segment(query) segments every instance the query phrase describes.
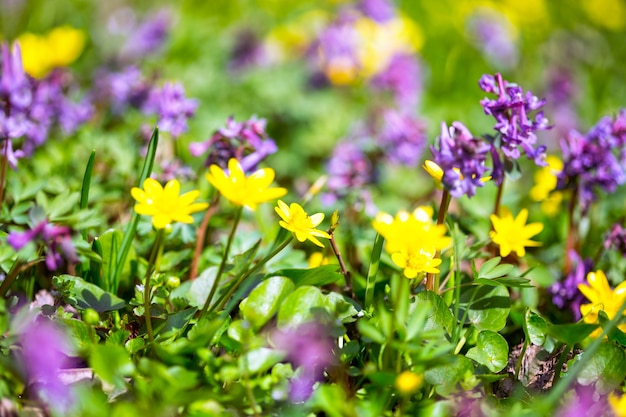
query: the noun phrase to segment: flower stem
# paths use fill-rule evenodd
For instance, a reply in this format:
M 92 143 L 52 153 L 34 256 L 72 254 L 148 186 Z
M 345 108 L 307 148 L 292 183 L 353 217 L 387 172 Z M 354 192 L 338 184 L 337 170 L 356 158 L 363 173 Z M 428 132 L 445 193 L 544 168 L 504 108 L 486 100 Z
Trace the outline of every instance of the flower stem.
M 502 178 L 502 180 L 498 187 L 495 201 L 493 214 L 497 216 L 499 216 L 501 201 L 503 193 L 505 178 Z
M 0 296 L 4 297 L 14 281 L 18 275 L 20 273 L 37 264 L 41 262 L 46 258 L 41 257 L 29 262 L 16 261 L 6 277 L 0 286 Z
M 344 277 L 346 285 L 346 291 L 348 292 L 352 299 L 356 300 L 356 296 L 353 289 L 352 282 L 351 273 L 347 269 L 339 248 L 334 237 L 334 233 L 330 231 L 330 244 L 333 251 L 338 261 L 340 266 L 341 272 Z
M 229 252 L 239 223 L 242 215 L 243 207 L 239 207 L 236 212 L 235 217 L 231 231 L 228 238 L 222 259 L 217 272 L 214 279 L 213 284 L 210 291 L 206 301 L 200 313 L 200 317 L 202 317 L 208 309 L 215 294 L 219 285 L 220 280 L 225 267 L 226 262 L 228 258 Z
M 443 191 L 443 192 L 438 215 L 437 224 L 438 226 L 444 224 L 447 213 L 451 199 L 451 196 L 447 189 Z M 438 294 L 439 290 L 439 274 L 432 273 L 428 273 L 426 279 L 426 290 L 432 291 Z M 435 252 L 434 258 L 438 258 L 440 254 L 440 249 Z
M 568 212 L 569 217 L 568 226 L 568 231 L 566 243 L 565 254 L 564 266 L 563 271 L 566 276 L 570 273 L 572 266 L 572 262 L 569 255 L 570 251 L 575 250 L 576 238 L 576 233 L 575 210 L 577 204 L 578 196 L 578 187 L 576 186 L 572 192 L 571 199 L 569 203 Z
M 214 213 L 217 211 L 219 198 L 219 194 L 218 193 L 211 203 L 206 211 L 201 224 L 197 231 L 197 235 L 195 248 L 189 275 L 189 280 L 194 280 L 197 276 L 199 259 L 200 259 L 202 251 L 205 245 L 206 232 L 208 227 L 209 222 Z
M 151 319 L 151 278 L 153 273 L 158 269 L 156 265 L 157 261 L 162 250 L 164 237 L 164 229 L 159 229 L 153 245 L 148 263 L 144 285 L 144 314 L 146 322 L 146 327 L 150 342 L 154 342 L 154 337 Z
M 238 287 L 242 284 L 244 280 L 253 274 L 257 271 L 271 259 L 284 249 L 293 239 L 293 237 L 289 237 L 279 246 L 254 265 L 253 267 L 244 273 L 234 282 L 229 289 L 226 294 L 221 297 L 216 304 L 218 309 L 218 310 L 223 308 L 228 300 L 234 293 Z M 209 311 L 210 312 L 214 310 L 212 307 Z

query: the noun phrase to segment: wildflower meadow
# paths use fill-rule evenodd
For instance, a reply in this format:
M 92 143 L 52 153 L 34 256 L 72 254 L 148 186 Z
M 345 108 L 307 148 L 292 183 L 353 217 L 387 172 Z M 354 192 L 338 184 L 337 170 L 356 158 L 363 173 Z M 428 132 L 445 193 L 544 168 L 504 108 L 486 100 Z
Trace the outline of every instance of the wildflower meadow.
M 626 2 L 619 0 L 413 0 L 80 1 L 0 0 L 0 416 L 73 417 L 277 416 L 294 417 L 507 416 L 626 417 L 626 66 Z

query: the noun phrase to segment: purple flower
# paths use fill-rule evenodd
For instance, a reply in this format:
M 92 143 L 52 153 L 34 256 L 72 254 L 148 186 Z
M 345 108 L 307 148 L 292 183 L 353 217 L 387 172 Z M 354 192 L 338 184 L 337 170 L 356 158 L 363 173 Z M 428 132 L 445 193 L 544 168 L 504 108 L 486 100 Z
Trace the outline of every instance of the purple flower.
M 355 140 L 346 140 L 338 143 L 333 152 L 333 154 L 327 165 L 327 170 L 329 178 L 327 185 L 328 189 L 340 198 L 352 191 L 361 189 L 373 182 L 375 176 L 373 167 L 368 157 Z
M 579 189 L 581 202 L 584 212 L 588 209 L 590 205 L 596 198 L 598 188 L 608 193 L 614 192 L 617 187 L 626 181 L 626 172 L 623 167 L 624 157 L 626 149 L 625 142 L 626 137 L 623 133 L 624 114 L 622 110 L 614 122 L 608 117 L 602 118 L 585 136 L 575 130 L 571 130 L 566 138 L 561 140 L 561 147 L 563 154 L 564 167 L 559 175 L 557 189 Z
M 121 52 L 122 57 L 135 61 L 141 58 L 156 52 L 162 47 L 169 33 L 171 19 L 168 10 L 160 10 L 147 18 L 143 23 L 134 29 L 130 34 Z
M 545 146 L 536 146 L 537 140 L 536 131 L 551 129 L 542 111 L 537 112 L 533 118 L 531 113 L 543 107 L 545 100 L 540 100 L 529 91 L 525 93 L 520 86 L 503 80 L 499 73 L 494 76 L 490 75 L 483 75 L 479 82 L 480 88 L 486 92 L 498 95 L 497 100 L 486 98 L 480 102 L 484 109 L 485 114 L 493 116 L 496 120 L 494 128 L 499 134 L 499 147 L 507 159 L 518 159 L 520 155 L 520 148 L 525 152 L 526 156 L 540 166 L 545 166 Z M 497 184 L 501 183 L 503 177 L 493 176 Z
M 72 243 L 70 231 L 69 227 L 60 226 L 49 223 L 45 218 L 33 228 L 23 232 L 11 232 L 7 237 L 7 242 L 16 251 L 18 251 L 31 242 L 39 243 L 40 242 L 44 244 L 46 254 L 45 259 L 46 265 L 49 270 L 57 270 L 63 263 L 64 258 L 71 262 L 78 262 L 75 249 Z
M 488 169 L 485 164 L 490 147 L 484 140 L 475 138 L 461 122 L 453 122 L 449 129 L 444 122 L 441 126 L 441 134 L 438 141 L 438 149 L 432 145 L 431 149 L 435 161 L 443 171 L 442 183 L 452 196 L 457 197 L 464 195 L 471 197 L 475 194 L 476 187 L 481 187 L 485 184 L 480 180 Z
M 609 232 L 606 237 L 603 245 L 605 250 L 614 249 L 620 253 L 621 253 L 623 257 L 626 257 L 626 230 L 621 225 L 616 223 L 617 224 L 613 224 Z
M 110 101 L 114 113 L 119 114 L 123 113 L 128 107 L 137 108 L 141 108 L 147 99 L 151 89 L 151 85 L 144 79 L 139 69 L 133 66 L 129 66 L 121 71 L 109 73 L 102 71 L 97 78 L 99 79 L 97 93 L 100 100 Z
M 342 15 L 334 22 L 322 31 L 315 42 L 313 42 L 310 48 L 309 56 L 324 73 L 327 77 L 332 78 L 332 74 L 345 72 L 350 73 L 355 73 L 361 66 L 358 55 L 361 39 L 354 25 L 355 16 L 351 14 L 347 13 Z
M 586 300 L 582 293 L 578 290 L 578 285 L 586 282 L 587 274 L 593 270 L 594 265 L 591 259 L 582 260 L 576 252 L 572 250 L 568 254 L 572 262 L 572 267 L 571 272 L 567 275 L 563 281 L 559 281 L 553 284 L 548 290 L 552 295 L 554 304 L 561 309 L 568 308 L 572 313 L 576 320 L 581 319 L 580 306 Z
M 396 12 L 393 3 L 389 0 L 361 0 L 358 7 L 364 15 L 373 20 L 379 23 L 384 23 L 392 19 L 396 16 Z
M 468 22 L 468 29 L 473 38 L 476 46 L 490 63 L 501 66 L 505 68 L 512 68 L 517 64 L 519 56 L 518 48 L 511 34 L 513 29 L 505 16 L 492 9 L 487 9 L 483 8 L 472 14 Z
M 317 382 L 323 380 L 325 369 L 335 363 L 335 357 L 333 351 L 334 343 L 326 328 L 318 323 L 305 323 L 294 328 L 275 331 L 272 335 L 272 340 L 276 348 L 287 352 L 287 359 L 296 368 L 300 368 L 298 373 L 291 381 L 290 397 L 292 401 L 297 402 L 307 401 L 313 391 L 313 385 Z
M 252 67 L 258 67 L 266 65 L 269 61 L 269 56 L 261 39 L 250 29 L 240 31 L 235 38 L 235 44 L 230 54 L 228 66 L 231 71 L 240 71 Z
M 58 371 L 67 365 L 67 354 L 73 351 L 66 334 L 49 320 L 39 317 L 24 328 L 21 335 L 22 359 L 30 383 L 35 387 L 43 401 L 50 405 L 55 411 L 61 412 L 70 408 L 75 396 L 71 388 L 63 383 L 58 376 Z
M 142 107 L 143 112 L 147 114 L 155 114 L 159 117 L 158 124 L 160 130 L 170 132 L 175 139 L 187 130 L 187 120 L 194 115 L 198 104 L 197 100 L 193 99 L 186 99 L 184 88 L 179 82 L 166 82 L 161 89 L 153 89 Z
M 229 159 L 236 158 L 241 164 L 245 172 L 255 171 L 260 162 L 277 151 L 276 143 L 266 134 L 266 120 L 253 116 L 248 120 L 238 123 L 232 116 L 227 120 L 225 127 L 218 129 L 207 141 L 191 143 L 189 148 L 192 155 L 196 157 L 209 153 L 204 165 L 208 166 L 215 164 L 225 168 Z
M 421 121 L 408 114 L 402 113 L 396 110 L 386 110 L 383 115 L 383 124 L 378 137 L 381 147 L 387 158 L 393 163 L 401 164 L 409 167 L 413 167 L 417 166 L 420 160 L 423 149 L 426 143 L 425 126 Z
M 392 58 L 387 67 L 373 78 L 371 82 L 374 89 L 382 90 L 391 92 L 398 107 L 410 111 L 416 106 L 421 92 L 421 69 L 415 56 L 404 54 L 395 54 Z
M 598 394 L 593 386 L 586 386 L 576 385 L 572 391 L 571 395 L 567 395 L 567 400 L 558 411 L 556 415 L 558 417 L 578 417 L 582 415 L 588 417 L 597 417 L 606 416 L 610 408 L 606 396 L 600 396 Z

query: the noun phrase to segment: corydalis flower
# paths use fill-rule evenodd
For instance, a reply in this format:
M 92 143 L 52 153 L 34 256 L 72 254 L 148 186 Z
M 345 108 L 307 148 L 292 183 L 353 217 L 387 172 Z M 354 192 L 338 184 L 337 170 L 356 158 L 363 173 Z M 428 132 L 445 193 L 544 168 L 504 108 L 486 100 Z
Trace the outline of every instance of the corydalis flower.
M 228 172 L 226 172 L 220 167 L 214 164 L 209 167 L 209 173 L 206 174 L 207 181 L 215 187 L 220 193 L 224 197 L 234 204 L 240 206 L 245 206 L 253 210 L 261 203 L 274 200 L 286 194 L 287 190 L 281 187 L 270 187 L 275 177 L 274 169 L 268 168 L 259 169 L 247 177 L 241 165 L 235 158 L 229 160 L 228 165 Z
M 387 157 L 392 163 L 396 163 L 411 167 L 416 166 L 419 162 L 426 141 L 424 124 L 410 115 L 394 110 L 388 110 L 383 113 L 383 124 L 379 135 L 378 135 L 380 146 Z
M 48 269 L 52 271 L 57 270 L 63 263 L 63 259 L 73 262 L 79 261 L 76 255 L 76 251 L 71 240 L 71 232 L 68 227 L 50 224 L 46 218 L 39 222 L 32 229 L 22 232 L 11 232 L 7 237 L 7 243 L 16 251 L 18 251 L 31 242 L 36 243 L 42 243 L 45 248 L 45 262 Z
M 324 213 L 317 213 L 309 216 L 299 204 L 293 203 L 289 206 L 279 199 L 278 205 L 275 209 L 276 213 L 281 217 L 280 226 L 293 233 L 296 237 L 298 241 L 303 242 L 308 239 L 318 246 L 323 247 L 325 246 L 316 238 L 319 237 L 330 239 L 330 235 L 326 232 L 316 229 L 324 218 Z
M 480 102 L 484 109 L 485 114 L 493 116 L 496 120 L 494 128 L 500 135 L 500 148 L 507 159 L 518 159 L 520 155 L 520 147 L 528 158 L 534 160 L 537 165 L 544 165 L 545 152 L 546 146 L 537 146 L 536 131 L 549 129 L 548 119 L 544 115 L 543 111 L 538 111 L 533 117 L 531 113 L 542 108 L 546 100 L 540 100 L 529 91 L 525 93 L 518 85 L 504 81 L 499 73 L 494 76 L 486 74 L 482 76 L 479 82 L 480 88 L 486 92 L 498 95 L 497 100 L 486 98 Z M 493 150 L 494 160 L 494 179 L 499 185 L 503 177 L 500 169 L 496 169 L 496 165 L 502 165 L 502 161 Z
M 449 129 L 444 122 L 441 126 L 441 134 L 438 141 L 438 148 L 431 147 L 435 162 L 443 172 L 441 180 L 444 187 L 449 191 L 452 196 L 457 197 L 464 195 L 471 197 L 475 194 L 476 187 L 484 186 L 483 176 L 488 169 L 485 164 L 489 150 L 489 145 L 481 139 L 474 138 L 467 128 L 461 122 L 453 122 Z
M 372 86 L 375 90 L 390 91 L 398 108 L 409 112 L 413 111 L 418 102 L 421 91 L 421 69 L 417 59 L 414 55 L 400 53 L 393 55 L 386 68 L 373 77 L 371 81 Z
M 561 309 L 569 309 L 576 320 L 580 320 L 580 307 L 585 298 L 578 289 L 578 285 L 585 283 L 585 278 L 589 272 L 593 270 L 593 261 L 587 258 L 583 260 L 576 252 L 572 250 L 568 254 L 573 267 L 570 273 L 566 276 L 564 280 L 554 283 L 549 289 L 554 304 Z
M 201 194 L 197 189 L 180 195 L 180 183 L 176 180 L 170 180 L 164 187 L 158 182 L 151 178 L 145 178 L 143 185 L 143 189 L 136 187 L 131 188 L 131 194 L 137 202 L 134 208 L 135 212 L 141 215 L 145 215 L 152 216 L 152 224 L 157 229 L 162 229 L 174 222 L 180 222 L 189 224 L 194 221 L 190 214 L 206 209 L 209 203 L 192 203 Z
M 497 216 L 493 214 L 490 217 L 493 225 L 493 229 L 490 233 L 491 240 L 500 247 L 500 254 L 503 258 L 507 256 L 512 252 L 516 252 L 517 255 L 521 257 L 525 256 L 525 247 L 529 247 L 540 246 L 540 242 L 529 240 L 534 236 L 543 230 L 543 224 L 538 222 L 534 223 L 526 224 L 528 213 L 528 209 L 522 209 L 515 219 L 507 209 L 502 216 Z
M 578 288 L 581 292 L 591 303 L 580 305 L 580 311 L 585 322 L 594 324 L 598 323 L 598 311 L 604 311 L 610 321 L 614 318 L 622 305 L 626 300 L 626 281 L 618 285 L 615 289 L 611 289 L 605 274 L 602 270 L 588 273 L 587 278 L 588 285 L 579 283 Z M 591 335 L 591 337 L 598 337 L 601 333 L 601 329 L 597 328 Z M 622 332 L 626 331 L 626 323 L 618 324 L 618 327 Z M 626 316 L 626 310 L 622 313 Z
M 158 117 L 158 125 L 160 130 L 170 132 L 174 138 L 187 131 L 187 120 L 194 115 L 198 104 L 197 100 L 186 98 L 184 88 L 180 82 L 166 82 L 161 89 L 152 89 L 145 103 L 143 104 L 142 109 L 146 114 L 156 114 Z
M 384 212 L 378 213 L 373 223 L 373 227 L 386 241 L 386 251 L 391 254 L 392 261 L 403 269 L 404 275 L 408 278 L 414 278 L 421 274 L 428 273 L 439 273 L 438 267 L 441 263 L 441 259 L 435 258 L 436 252 L 446 248 L 451 243 L 451 239 L 445 236 L 446 230 L 445 226 L 434 224 L 432 220 L 432 209 L 428 207 L 418 207 L 412 214 L 402 210 L 394 217 Z
M 277 151 L 276 143 L 266 134 L 266 120 L 253 116 L 248 120 L 238 123 L 232 116 L 226 121 L 226 126 L 217 130 L 206 142 L 195 142 L 190 144 L 189 148 L 191 155 L 197 157 L 209 152 L 205 163 L 207 167 L 214 164 L 225 168 L 231 158 L 237 158 L 245 172 L 254 171 L 260 162 Z
M 130 33 L 122 50 L 121 54 L 124 59 L 132 60 L 136 61 L 141 58 L 156 52 L 162 47 L 169 33 L 171 22 L 171 18 L 170 13 L 166 10 L 160 10 L 147 18 Z
M 502 68 L 511 68 L 517 64 L 519 56 L 518 48 L 515 37 L 515 29 L 508 20 L 506 16 L 501 14 L 495 10 L 488 8 L 481 8 L 472 14 L 468 22 L 468 28 L 474 39 L 474 44 L 482 53 L 487 60 L 491 63 Z

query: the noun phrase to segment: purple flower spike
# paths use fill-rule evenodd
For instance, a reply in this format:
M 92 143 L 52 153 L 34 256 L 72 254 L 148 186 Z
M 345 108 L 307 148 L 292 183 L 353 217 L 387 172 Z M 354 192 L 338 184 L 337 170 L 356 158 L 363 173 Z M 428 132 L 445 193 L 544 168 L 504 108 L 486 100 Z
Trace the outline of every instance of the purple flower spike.
M 386 69 L 375 76 L 372 80 L 372 86 L 376 89 L 386 91 L 390 91 L 393 95 L 395 101 L 400 109 L 413 110 L 417 104 L 421 91 L 421 68 L 415 56 L 404 54 L 394 54 Z
M 580 306 L 585 300 L 585 296 L 578 290 L 578 285 L 586 282 L 587 274 L 593 270 L 594 266 L 591 259 L 582 260 L 580 256 L 574 251 L 570 251 L 568 255 L 572 261 L 573 268 L 571 272 L 566 276 L 564 280 L 555 283 L 548 289 L 553 297 L 553 303 L 561 309 L 567 308 L 571 311 L 575 320 L 581 319 Z
M 485 114 L 493 116 L 496 121 L 494 128 L 500 135 L 500 148 L 507 159 L 518 159 L 521 154 L 520 149 L 539 166 L 545 166 L 545 146 L 536 146 L 537 142 L 536 132 L 540 130 L 546 130 L 551 128 L 543 112 L 539 112 L 533 117 L 530 113 L 541 109 L 545 103 L 545 100 L 539 99 L 530 92 L 524 93 L 521 87 L 503 80 L 500 73 L 495 76 L 489 75 L 483 75 L 479 81 L 480 88 L 486 92 L 498 95 L 498 99 L 485 98 L 480 102 L 484 109 Z M 499 184 L 502 178 L 494 176 L 494 180 Z
M 198 104 L 197 99 L 186 99 L 184 88 L 181 83 L 166 82 L 161 89 L 153 89 L 150 93 L 147 100 L 143 106 L 143 111 L 147 114 L 155 114 L 159 117 L 158 124 L 160 130 L 169 132 L 176 138 L 187 131 L 187 120 L 194 115 Z
M 206 167 L 215 164 L 225 168 L 229 159 L 234 158 L 239 160 L 245 172 L 251 172 L 255 170 L 260 162 L 278 150 L 275 142 L 266 134 L 266 120 L 252 116 L 248 121 L 238 122 L 232 117 L 227 120 L 225 127 L 218 129 L 206 142 L 195 142 L 190 144 L 189 148 L 192 155 L 198 157 L 208 152 L 208 156 L 205 162 Z
M 475 138 L 461 122 L 453 122 L 449 129 L 444 122 L 441 126 L 441 133 L 438 143 L 439 149 L 431 147 L 435 162 L 440 166 L 443 171 L 442 183 L 452 196 L 457 197 L 464 195 L 471 197 L 475 194 L 476 188 L 484 185 L 481 179 L 488 169 L 485 164 L 490 146 L 481 139 Z
M 7 237 L 7 242 L 16 251 L 18 251 L 31 242 L 37 243 L 41 242 L 46 248 L 45 262 L 49 270 L 53 271 L 58 269 L 63 265 L 63 258 L 74 263 L 80 261 L 77 257 L 76 252 L 71 240 L 70 228 L 51 224 L 44 219 L 33 228 L 24 232 L 11 232 Z
M 365 16 L 379 23 L 384 23 L 394 18 L 396 14 L 394 6 L 392 2 L 388 0 L 360 0 L 359 8 Z
M 58 371 L 66 365 L 67 359 L 66 354 L 72 352 L 72 348 L 65 333 L 50 321 L 42 318 L 38 318 L 26 326 L 21 336 L 22 352 L 23 363 L 30 381 L 38 392 L 43 401 L 50 405 L 57 412 L 67 411 L 72 405 L 75 396 L 70 386 L 64 384 L 58 377 Z
M 335 363 L 335 357 L 333 353 L 334 343 L 325 327 L 317 323 L 306 323 L 293 328 L 282 331 L 278 330 L 272 334 L 272 339 L 276 348 L 287 352 L 287 360 L 291 362 L 295 368 L 300 368 L 299 371 L 291 382 L 290 397 L 293 402 L 302 402 L 307 400 L 313 392 L 313 385 L 317 382 L 323 380 L 324 369 Z
M 160 10 L 148 18 L 131 33 L 121 53 L 122 56 L 130 60 L 136 60 L 156 52 L 162 47 L 169 33 L 171 18 L 167 10 Z
M 414 167 L 418 165 L 421 159 L 422 151 L 426 143 L 425 127 L 423 123 L 413 117 L 409 114 L 404 114 L 395 110 L 387 110 L 383 115 L 383 125 L 379 137 L 381 147 L 391 162 L 404 165 L 410 167 Z

